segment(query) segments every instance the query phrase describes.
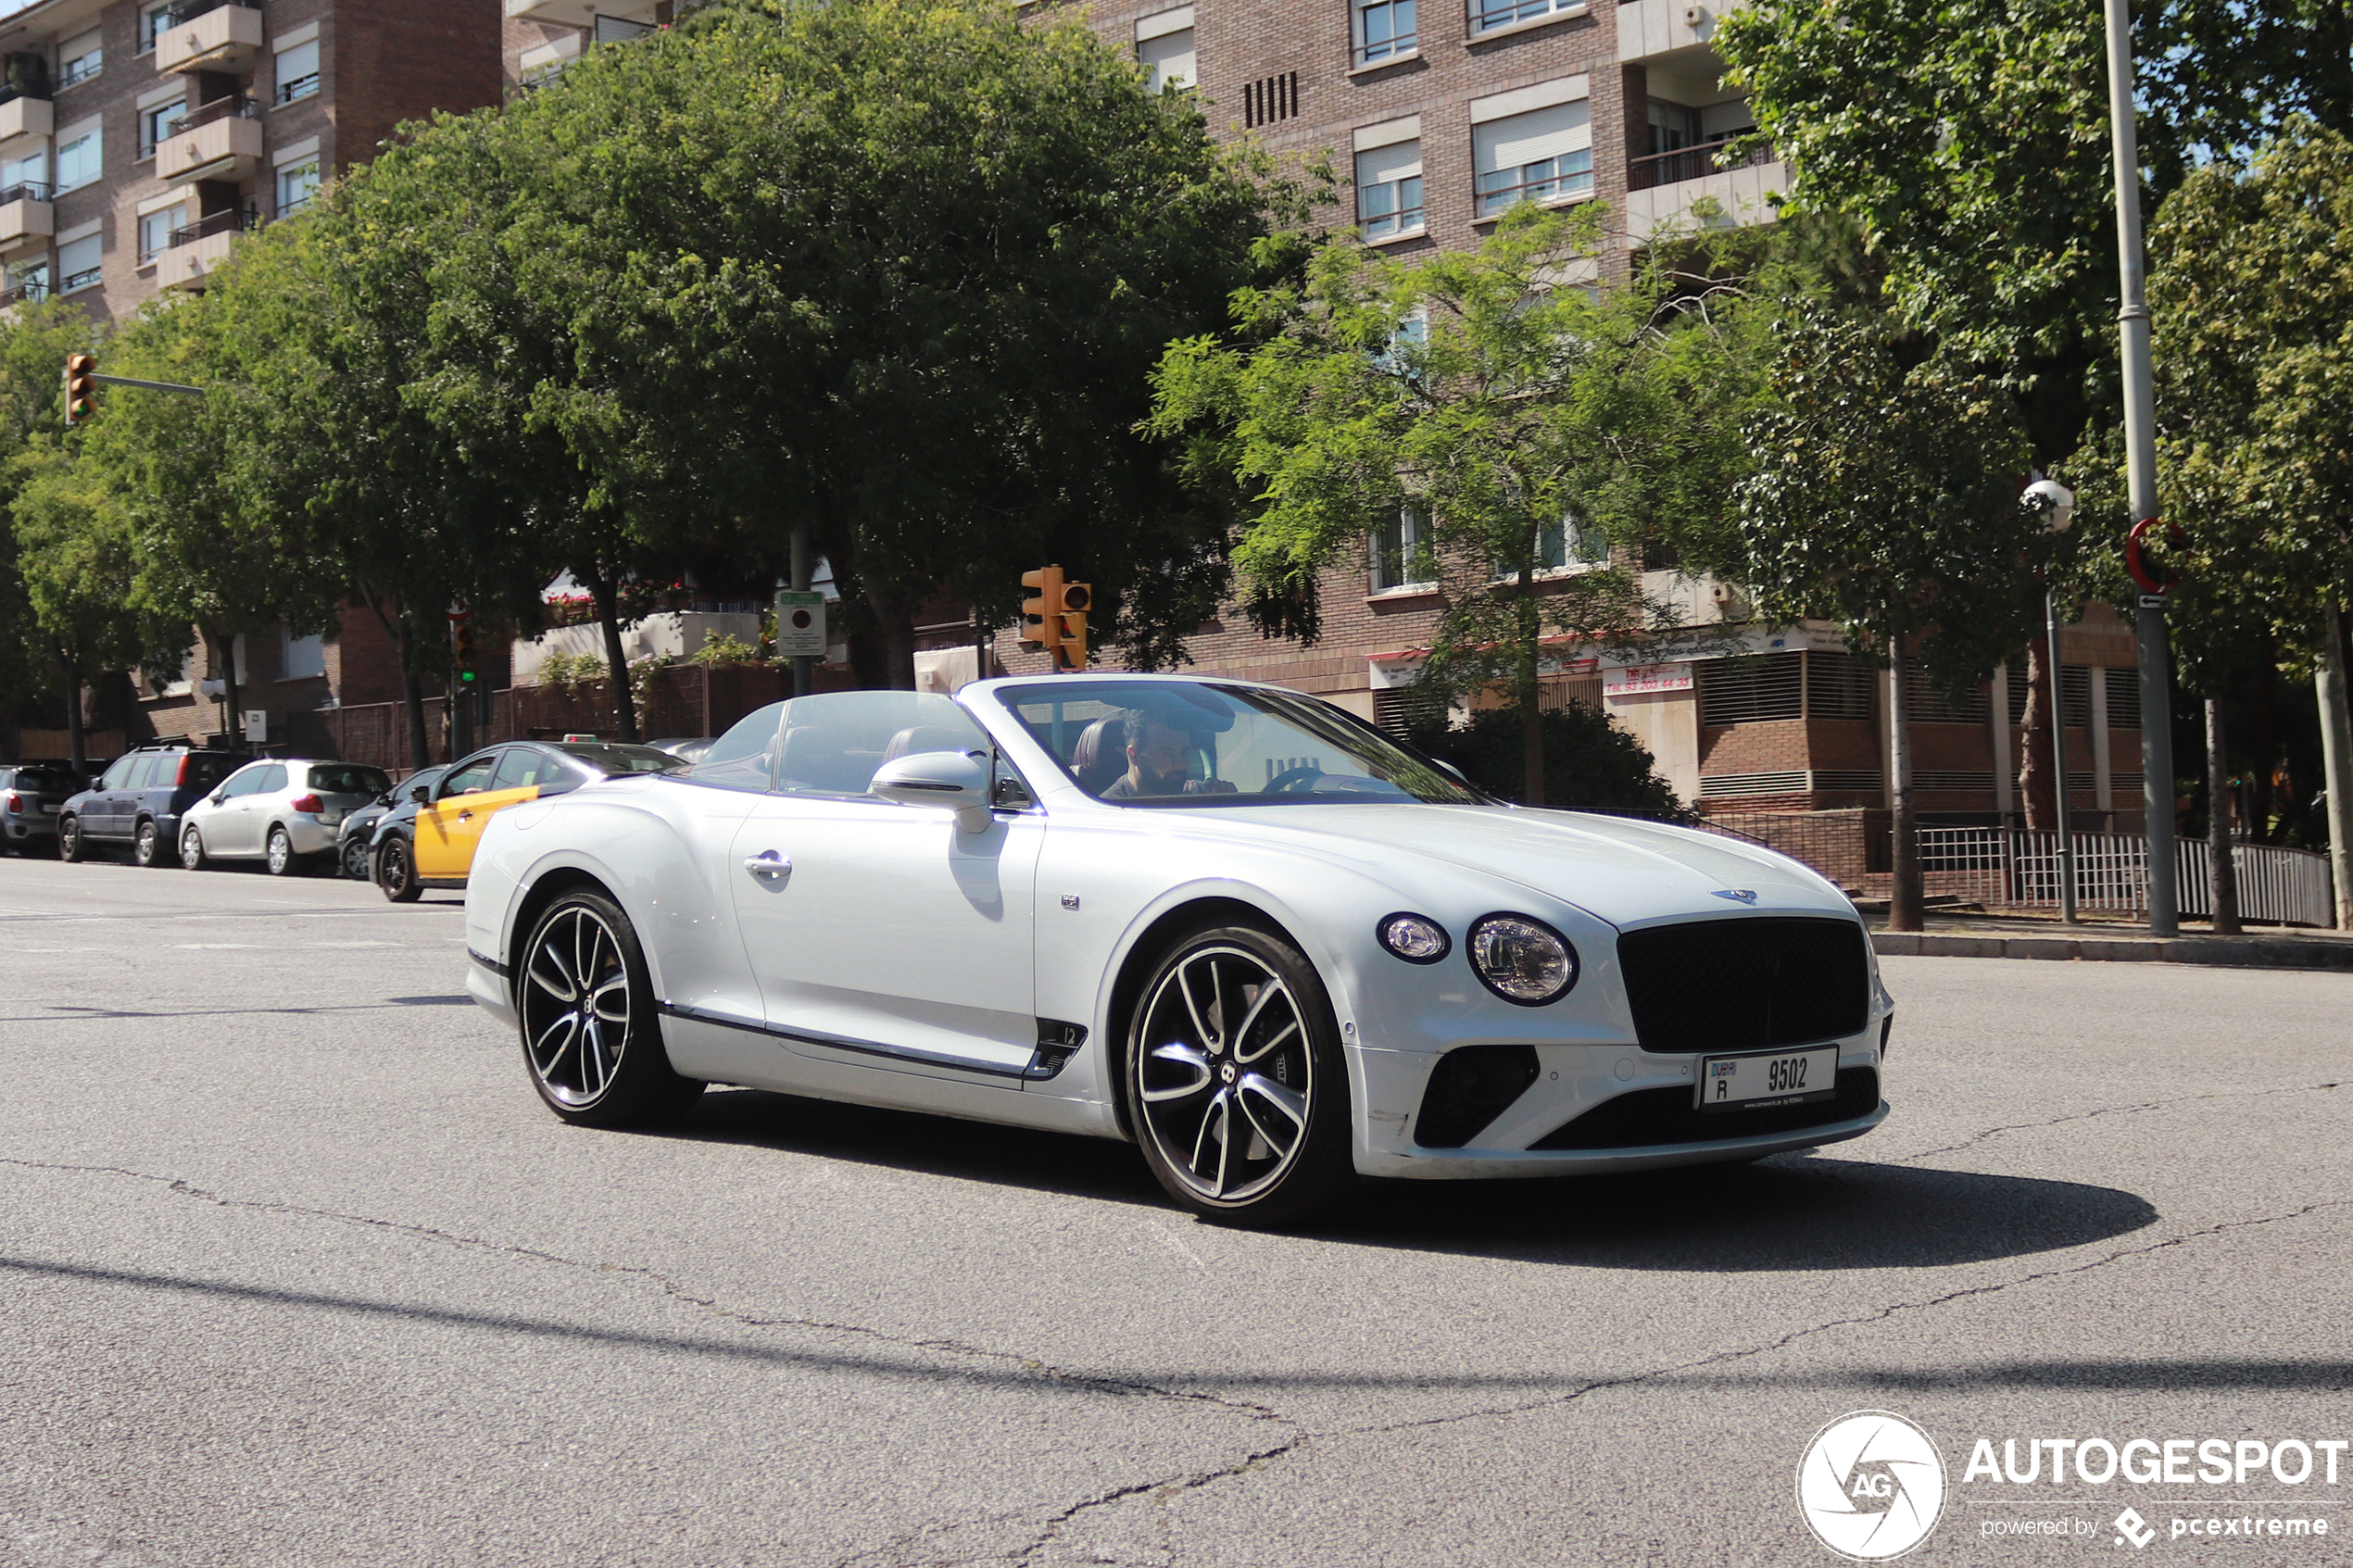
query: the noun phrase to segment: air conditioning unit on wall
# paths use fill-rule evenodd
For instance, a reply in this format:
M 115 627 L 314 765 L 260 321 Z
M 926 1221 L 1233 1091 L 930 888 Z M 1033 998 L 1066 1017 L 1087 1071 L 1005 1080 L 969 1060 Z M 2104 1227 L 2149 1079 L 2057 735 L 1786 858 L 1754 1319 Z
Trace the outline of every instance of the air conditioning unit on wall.
M 1709 13 L 1704 6 L 1696 4 L 1684 6 L 1682 13 L 1683 24 L 1688 28 L 1697 29 L 1708 20 Z
M 243 737 L 248 744 L 261 744 L 269 739 L 269 714 L 267 710 L 246 709 L 242 712 L 242 728 Z

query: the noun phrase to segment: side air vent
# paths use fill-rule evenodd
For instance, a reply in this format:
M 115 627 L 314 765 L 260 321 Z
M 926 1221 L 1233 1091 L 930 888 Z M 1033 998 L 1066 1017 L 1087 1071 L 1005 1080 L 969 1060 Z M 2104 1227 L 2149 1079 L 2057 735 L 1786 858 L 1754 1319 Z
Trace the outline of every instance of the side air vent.
M 1433 1072 L 1416 1122 L 1415 1141 L 1423 1148 L 1461 1148 L 1506 1110 L 1536 1081 L 1540 1068 L 1532 1046 L 1497 1046 L 1461 1047 L 1446 1054 Z
M 1639 1042 L 1647 1052 L 1682 1052 L 1757 1048 L 1835 1040 L 1854 1035 L 1865 1027 L 1869 1003 L 1869 964 L 1863 931 L 1856 922 L 1831 918 L 1766 917 L 1685 922 L 1620 935 L 1617 944 Z

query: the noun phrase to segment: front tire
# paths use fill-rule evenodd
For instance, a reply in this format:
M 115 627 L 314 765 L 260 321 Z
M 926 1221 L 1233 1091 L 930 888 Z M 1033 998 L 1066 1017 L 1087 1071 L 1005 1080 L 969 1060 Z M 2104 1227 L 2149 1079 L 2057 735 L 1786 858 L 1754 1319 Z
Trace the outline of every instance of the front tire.
M 67 816 L 60 821 L 58 838 L 58 853 L 61 860 L 70 863 L 81 863 L 87 858 L 87 848 L 78 817 Z
M 192 824 L 182 831 L 180 845 L 180 863 L 185 869 L 192 872 L 205 870 L 208 862 L 202 842 L 199 829 Z
M 296 873 L 301 869 L 301 861 L 293 850 L 290 836 L 283 827 L 272 825 L 266 840 L 265 864 L 270 875 L 282 877 Z
M 355 834 L 344 840 L 339 858 L 342 873 L 346 879 L 365 882 L 370 880 L 370 853 L 368 842 L 359 835 Z
M 598 1126 L 646 1125 L 676 1118 L 698 1099 L 704 1085 L 673 1072 L 662 1042 L 648 971 L 631 924 L 620 908 L 603 894 L 584 889 L 563 895 L 540 917 L 522 949 L 517 982 L 521 1037 L 525 1063 L 535 1087 L 549 1109 L 567 1122 Z
M 1131 1017 L 1122 1076 L 1128 1118 L 1153 1174 L 1176 1202 L 1204 1220 L 1260 1226 L 1298 1223 L 1330 1204 L 1353 1184 L 1350 1098 L 1344 1060 L 1327 996 L 1311 962 L 1287 938 L 1253 926 L 1229 925 L 1197 930 L 1174 944 L 1155 968 Z
M 415 902 L 421 897 L 422 886 L 415 872 L 409 848 L 407 842 L 396 836 L 388 840 L 376 856 L 376 883 L 387 899 L 394 902 Z
M 142 868 L 150 868 L 166 863 L 162 856 L 157 825 L 153 821 L 143 821 L 137 826 L 132 851 L 133 863 Z

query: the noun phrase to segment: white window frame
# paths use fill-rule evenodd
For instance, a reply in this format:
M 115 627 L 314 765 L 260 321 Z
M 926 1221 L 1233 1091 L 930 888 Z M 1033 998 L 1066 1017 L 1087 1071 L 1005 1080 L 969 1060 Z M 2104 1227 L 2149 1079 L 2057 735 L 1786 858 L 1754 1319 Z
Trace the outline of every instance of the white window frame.
M 1557 205 L 1589 198 L 1595 190 L 1589 75 L 1579 75 L 1472 101 L 1474 220 L 1489 220 L 1525 200 Z
M 302 101 L 316 95 L 323 87 L 321 44 L 314 37 L 282 48 L 273 57 L 273 105 L 283 106 Z M 287 61 L 293 57 L 297 69 L 304 63 L 302 56 L 308 51 L 308 72 L 289 80 Z
M 188 112 L 184 97 L 167 101 L 163 104 L 140 108 L 137 112 L 138 147 L 135 161 L 147 161 L 155 157 L 161 141 L 168 138 L 171 123 Z
M 321 158 L 314 153 L 307 157 L 294 160 L 275 169 L 276 213 L 283 218 L 301 210 L 315 199 L 323 183 Z M 288 198 L 289 182 L 305 175 L 308 175 L 308 183 L 300 198 L 290 202 Z
M 1417 0 L 1351 0 L 1353 62 L 1357 67 L 1372 67 L 1413 57 L 1418 54 Z M 1377 22 L 1385 35 L 1378 40 L 1373 36 Z
M 104 62 L 101 30 L 94 29 L 82 34 L 65 41 L 59 45 L 57 90 L 60 91 L 94 78 L 102 73 Z
M 46 252 L 7 264 L 6 282 L 10 289 L 24 288 L 29 298 L 45 299 L 52 294 L 52 261 Z
M 1561 19 L 1589 14 L 1590 0 L 1467 0 L 1469 27 L 1473 36 L 1552 19 Z
M 1184 6 L 1145 17 L 1135 24 L 1136 57 L 1150 72 L 1145 90 L 1155 94 L 1171 86 L 1179 92 L 1192 90 L 1198 82 L 1198 61 L 1193 6 Z
M 137 38 L 134 55 L 144 56 L 155 52 L 157 36 L 162 30 L 162 19 L 171 8 L 176 0 L 162 0 L 162 3 L 148 5 L 140 11 L 136 21 Z
M 186 226 L 186 205 L 183 201 L 138 215 L 139 262 L 144 268 L 171 245 L 170 233 Z
M 92 233 L 58 244 L 57 254 L 57 295 L 64 297 L 103 284 L 103 237 L 97 233 Z M 89 245 L 94 263 L 77 271 L 69 270 L 69 253 Z
M 69 143 L 62 143 L 57 146 L 55 162 L 56 192 L 60 194 L 98 182 L 104 176 L 103 128 L 94 127 Z M 69 182 L 67 158 L 84 148 L 88 149 L 89 171 L 85 177 Z
M 1401 508 L 1396 517 L 1377 529 L 1370 542 L 1369 578 L 1372 595 L 1428 593 L 1438 586 L 1431 533 L 1425 512 L 1411 507 Z M 1416 567 L 1426 569 L 1426 575 L 1415 576 Z
M 1353 169 L 1356 190 L 1356 213 L 1360 234 L 1367 242 L 1382 242 L 1425 232 L 1427 220 L 1418 116 L 1410 121 L 1390 123 L 1413 126 L 1411 137 L 1390 133 L 1386 139 L 1365 132 L 1358 133 Z
M 324 634 L 295 635 L 289 627 L 281 625 L 280 681 L 320 679 L 327 674 Z

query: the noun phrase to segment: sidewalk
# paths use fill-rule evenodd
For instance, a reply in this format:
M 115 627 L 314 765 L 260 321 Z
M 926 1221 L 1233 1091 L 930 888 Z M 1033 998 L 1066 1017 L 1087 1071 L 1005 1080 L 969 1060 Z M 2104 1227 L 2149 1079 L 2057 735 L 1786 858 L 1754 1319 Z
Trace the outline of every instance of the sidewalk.
M 2144 926 L 2088 920 L 2070 928 L 2055 919 L 2016 915 L 1944 914 L 1930 910 L 1923 934 L 1899 934 L 1884 931 L 1884 906 L 1868 910 L 1875 950 L 1881 955 L 1931 956 L 2185 963 L 2233 967 L 2353 970 L 2353 933 L 2255 926 L 2243 937 L 2217 937 L 2194 929 L 2170 940 L 2150 936 Z

